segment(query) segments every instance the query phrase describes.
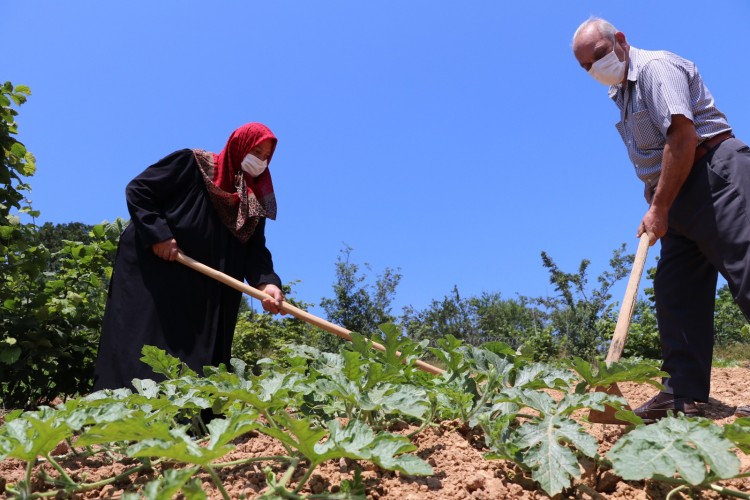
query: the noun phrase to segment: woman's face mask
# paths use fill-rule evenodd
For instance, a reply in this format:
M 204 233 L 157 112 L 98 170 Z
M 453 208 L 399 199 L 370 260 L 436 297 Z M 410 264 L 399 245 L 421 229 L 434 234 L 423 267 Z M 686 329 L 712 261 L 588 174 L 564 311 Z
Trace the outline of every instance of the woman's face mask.
M 613 48 L 611 52 L 597 61 L 593 63 L 588 72 L 592 77 L 601 83 L 608 86 L 621 83 L 625 77 L 625 72 L 627 64 L 626 61 L 620 61 L 615 52 L 615 46 L 613 43 Z
M 244 158 L 241 163 L 241 167 L 243 171 L 249 174 L 253 178 L 257 177 L 263 173 L 266 169 L 268 164 L 267 160 L 261 160 L 257 157 L 249 153 Z

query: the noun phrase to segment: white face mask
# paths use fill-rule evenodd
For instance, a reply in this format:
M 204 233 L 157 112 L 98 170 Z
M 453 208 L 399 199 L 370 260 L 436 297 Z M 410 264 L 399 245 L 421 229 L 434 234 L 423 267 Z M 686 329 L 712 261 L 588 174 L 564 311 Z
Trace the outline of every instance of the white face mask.
M 241 169 L 251 176 L 255 178 L 262 174 L 266 169 L 268 164 L 267 160 L 261 160 L 255 156 L 251 154 L 247 154 L 243 160 L 241 164 Z
M 596 80 L 605 85 L 609 86 L 621 83 L 625 76 L 625 72 L 627 64 L 626 61 L 620 61 L 615 53 L 613 44 L 613 50 L 605 56 L 594 63 L 592 65 L 588 72 Z

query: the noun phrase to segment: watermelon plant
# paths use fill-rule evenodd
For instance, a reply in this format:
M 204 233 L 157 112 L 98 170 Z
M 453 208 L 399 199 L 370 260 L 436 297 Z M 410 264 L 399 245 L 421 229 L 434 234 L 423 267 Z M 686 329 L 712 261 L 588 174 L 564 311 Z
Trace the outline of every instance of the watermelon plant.
M 628 363 L 597 367 L 577 358 L 566 364 L 537 363 L 500 342 L 479 349 L 450 337 L 440 340 L 436 349 L 398 337 L 395 325 L 384 325 L 376 339 L 386 347 L 384 354 L 369 347 L 369 341 L 355 333 L 353 342 L 336 353 L 326 353 L 308 346 L 290 345 L 283 363 L 261 360 L 254 371 L 236 358 L 229 367 L 206 367 L 201 377 L 178 360 L 153 347 L 145 346 L 142 359 L 166 380 L 134 379 L 132 389 L 106 390 L 70 400 L 53 408 L 11 412 L 0 432 L 0 459 L 11 457 L 28 463 L 26 478 L 6 490 L 18 498 L 76 494 L 115 483 L 130 475 L 148 471 L 154 479 L 126 494 L 124 498 L 167 498 L 179 492 L 187 498 L 205 498 L 199 475 L 207 475 L 224 498 L 230 497 L 220 479 L 222 470 L 256 462 L 265 464 L 266 498 L 306 498 L 302 491 L 320 464 L 345 458 L 409 475 L 432 475 L 432 467 L 412 452 L 417 450 L 411 439 L 426 426 L 445 419 L 460 419 L 467 426 L 483 429 L 488 459 L 506 459 L 519 465 L 549 496 L 564 492 L 580 474 L 579 462 L 584 456 L 628 479 L 657 479 L 678 487 L 706 488 L 745 499 L 748 495 L 715 484 L 722 479 L 742 477 L 733 449 L 750 450 L 750 419 L 740 419 L 725 428 L 699 418 L 667 418 L 653 426 L 643 426 L 635 415 L 626 416 L 634 426 L 606 456 L 598 456 L 597 442 L 573 416 L 577 410 L 603 409 L 606 404 L 620 409 L 625 401 L 592 388 L 626 380 L 648 382 L 661 373 L 650 363 Z M 53 453 L 61 441 L 69 441 L 71 453 L 105 456 L 131 464 L 121 473 L 90 483 L 66 473 Z M 254 431 L 277 439 L 284 453 L 228 462 L 223 458 L 234 449 L 236 439 Z M 447 368 L 442 376 L 432 376 L 417 370 L 413 362 L 429 351 Z M 418 430 L 407 436 L 389 432 L 391 424 L 403 421 L 414 424 Z M 337 493 L 323 492 L 328 497 L 353 498 L 362 486 L 355 481 Z M 39 460 L 50 463 L 57 475 L 33 471 Z

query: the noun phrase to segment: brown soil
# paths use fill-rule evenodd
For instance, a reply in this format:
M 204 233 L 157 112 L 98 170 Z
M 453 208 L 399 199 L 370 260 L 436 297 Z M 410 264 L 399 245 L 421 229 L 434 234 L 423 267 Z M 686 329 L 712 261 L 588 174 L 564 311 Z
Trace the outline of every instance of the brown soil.
M 343 480 L 352 479 L 356 468 L 361 469 L 367 497 L 372 499 L 423 500 L 466 499 L 548 499 L 519 468 L 508 462 L 485 460 L 482 455 L 487 452 L 482 434 L 462 427 L 458 422 L 444 422 L 419 433 L 413 441 L 419 448 L 418 455 L 432 465 L 435 474 L 430 477 L 415 477 L 382 470 L 370 463 L 342 460 L 324 464 L 316 470 L 303 493 L 337 492 Z M 670 490 L 669 486 L 653 481 L 623 481 L 610 471 L 597 470 L 593 464 L 585 462 L 581 464 L 582 478 L 559 497 L 589 499 L 664 499 Z M 713 370 L 712 399 L 702 406 L 705 416 L 721 424 L 732 422 L 734 409 L 738 405 L 750 403 L 750 368 L 719 368 Z M 255 498 L 266 489 L 264 466 L 271 465 L 278 474 L 284 472 L 277 462 L 249 464 L 222 469 L 220 476 L 231 498 Z M 137 462 L 113 463 L 104 456 L 86 458 L 64 458 L 62 464 L 74 479 L 89 482 L 114 476 Z M 221 460 L 226 462 L 245 458 L 286 454 L 279 442 L 259 433 L 251 433 L 236 442 L 236 449 Z M 133 474 L 120 483 L 78 495 L 74 498 L 117 498 L 126 490 L 130 490 L 151 480 L 155 472 L 138 475 Z M 15 483 L 24 477 L 25 463 L 11 459 L 0 462 L 0 498 L 5 498 L 4 485 Z M 612 425 L 587 425 L 600 444 L 600 452 L 605 453 L 623 432 L 623 427 Z M 653 387 L 624 383 L 620 388 L 633 407 L 642 404 L 656 392 Z M 723 498 L 715 492 L 684 490 L 671 498 Z M 726 481 L 723 485 L 738 491 L 750 492 L 750 479 Z M 202 474 L 203 488 L 211 498 L 221 498 L 207 474 Z M 744 473 L 750 471 L 750 457 L 738 452 Z M 47 464 L 39 466 L 53 476 L 58 474 Z

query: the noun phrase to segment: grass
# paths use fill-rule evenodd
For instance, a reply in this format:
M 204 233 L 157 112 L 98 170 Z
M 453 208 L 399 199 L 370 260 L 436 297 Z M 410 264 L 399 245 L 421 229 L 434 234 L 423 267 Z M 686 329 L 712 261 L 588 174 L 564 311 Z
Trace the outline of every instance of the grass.
M 718 367 L 734 367 L 738 366 L 750 368 L 750 344 L 746 343 L 735 343 L 735 344 L 715 346 L 714 353 L 713 366 Z

